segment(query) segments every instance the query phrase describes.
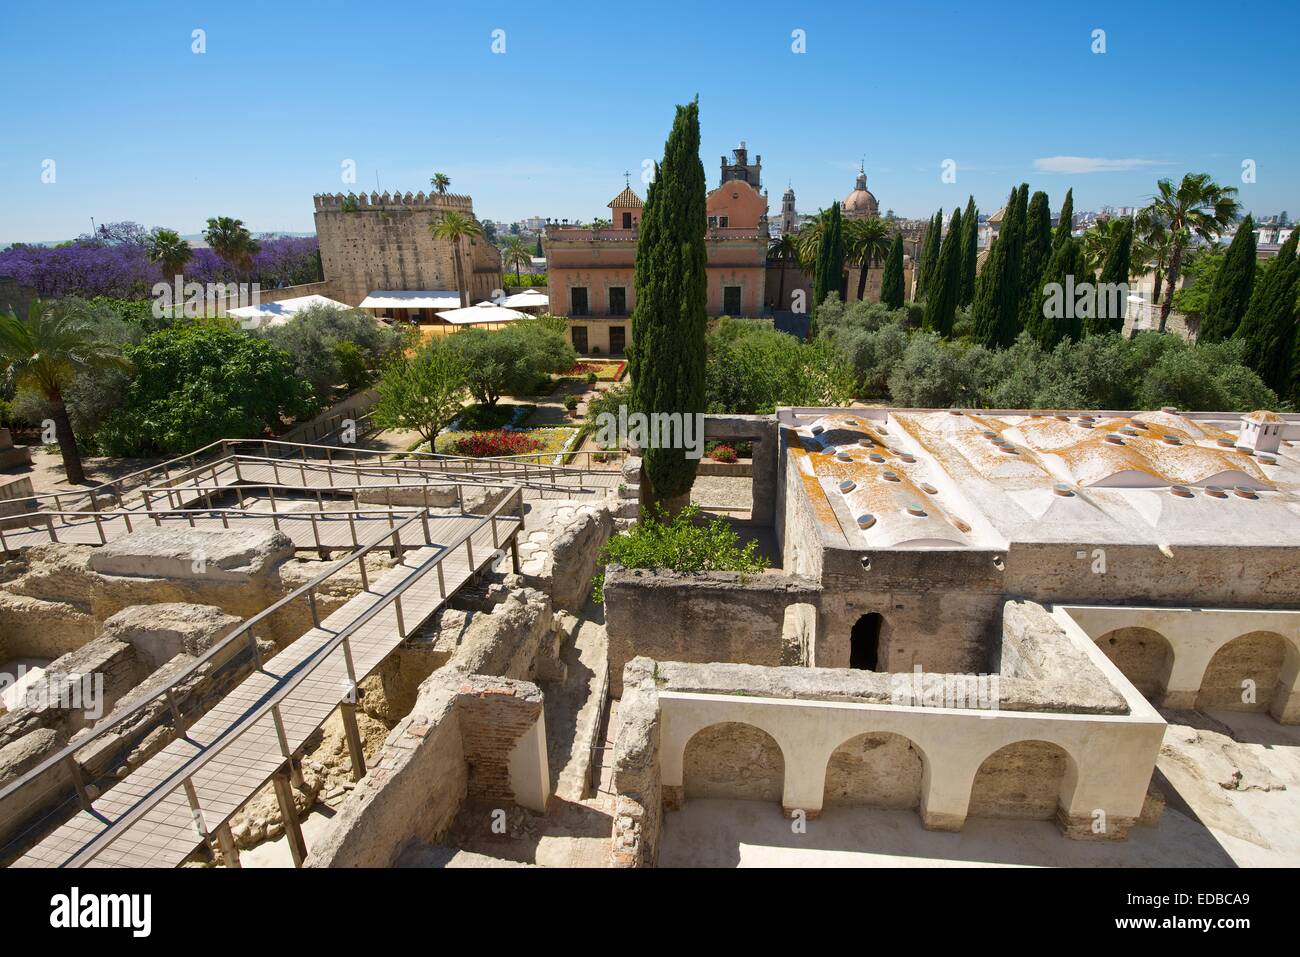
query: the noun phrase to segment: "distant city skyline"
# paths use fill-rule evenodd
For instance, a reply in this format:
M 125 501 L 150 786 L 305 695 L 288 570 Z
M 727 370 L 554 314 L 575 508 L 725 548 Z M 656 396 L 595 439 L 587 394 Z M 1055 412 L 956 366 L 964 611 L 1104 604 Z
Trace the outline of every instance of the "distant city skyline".
M 314 192 L 427 191 L 434 170 L 450 175 L 452 192 L 470 194 L 481 218 L 509 223 L 535 216 L 591 220 L 623 186 L 625 170 L 642 196 L 644 163 L 659 159 L 676 104 L 700 96 L 705 174 L 716 185 L 719 159 L 743 140 L 762 163 L 772 211 L 789 183 L 802 213 L 828 206 L 851 191 L 860 162 L 883 212 L 919 219 L 974 198 L 985 214 L 1001 206 L 1011 188 L 1022 181 L 1048 193 L 1054 213 L 1071 186 L 1077 210 L 1144 205 L 1159 178 L 1203 171 L 1239 190 L 1243 209 L 1261 216 L 1300 210 L 1300 133 L 1288 121 L 1300 82 L 1287 70 L 1239 81 L 1195 64 L 1246 60 L 1300 29 L 1300 10 L 1280 4 L 1240 17 L 1198 0 L 1155 11 L 1105 1 L 1074 11 L 1051 5 L 980 7 L 954 3 L 879 8 L 829 3 L 811 11 L 758 1 L 741 18 L 660 3 L 653 18 L 615 6 L 576 3 L 554 11 L 528 3 L 454 8 L 376 0 L 363 11 L 337 0 L 306 8 L 272 5 L 65 4 L 56 13 L 28 6 L 0 11 L 0 51 L 8 68 L 6 147 L 0 154 L 0 185 L 6 196 L 0 243 L 67 240 L 102 222 L 129 220 L 196 234 L 210 215 L 235 215 L 256 232 L 312 232 Z M 1095 30 L 1104 30 L 1105 52 L 1093 52 Z M 1246 161 L 1254 163 L 1255 182 L 1242 182 Z M 1146 97 L 1134 76 L 1150 77 Z

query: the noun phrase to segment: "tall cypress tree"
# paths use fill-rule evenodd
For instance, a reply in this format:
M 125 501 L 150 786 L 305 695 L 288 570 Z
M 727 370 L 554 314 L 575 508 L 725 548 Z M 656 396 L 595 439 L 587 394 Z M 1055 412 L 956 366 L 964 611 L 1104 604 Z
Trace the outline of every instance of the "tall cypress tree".
M 1209 296 L 1203 316 L 1197 341 L 1203 343 L 1215 343 L 1231 338 L 1239 325 L 1249 305 L 1256 274 L 1256 245 L 1253 229 L 1253 216 L 1247 215 L 1240 225 L 1230 245 Z
M 814 306 L 812 320 L 810 324 L 810 337 L 816 336 L 816 311 L 831 292 L 839 293 L 843 277 L 844 247 L 840 203 L 834 202 L 822 230 L 814 278 Z
M 925 234 L 918 264 L 917 298 L 922 299 L 926 298 L 930 280 L 937 265 L 940 252 L 940 236 L 942 229 L 942 210 L 939 210 L 932 218 Z
M 1300 234 L 1299 229 L 1294 231 L 1273 262 L 1268 266 L 1255 288 L 1245 314 L 1234 336 L 1245 341 L 1245 362 L 1280 396 L 1286 396 L 1292 389 L 1292 365 L 1296 339 L 1297 290 L 1300 286 L 1300 261 L 1297 257 L 1296 247 Z
M 705 404 L 706 262 L 705 174 L 699 158 L 700 139 L 698 99 L 686 106 L 678 106 L 661 162 L 656 168 L 643 209 L 635 269 L 636 305 L 633 314 L 629 361 L 634 409 L 644 413 L 703 413 Z M 643 452 L 643 471 L 652 501 L 677 498 L 690 491 L 698 460 L 688 459 L 684 448 L 649 448 Z
M 961 272 L 962 221 L 960 208 L 954 208 L 935 271 L 931 278 L 924 311 L 923 327 L 935 331 L 945 338 L 950 337 L 960 294 Z
M 978 258 L 978 210 L 974 203 L 973 196 L 970 196 L 962 218 L 961 279 L 961 292 L 959 303 L 962 307 L 971 305 L 974 298 Z
M 1014 341 L 1019 328 L 1020 299 L 1020 278 L 1024 241 L 1024 229 L 1027 210 L 1027 183 L 1013 190 L 1009 197 L 1001 229 L 979 278 L 973 308 L 974 339 L 987 347 L 1008 346 Z
M 1127 302 L 1127 286 L 1131 269 L 1131 256 L 1134 233 L 1132 219 L 1124 218 L 1115 227 L 1116 231 L 1104 260 L 1097 285 L 1092 318 L 1085 326 L 1086 334 L 1099 334 L 1109 331 L 1122 333 Z M 1122 299 L 1117 302 L 1107 290 L 1113 288 L 1119 289 Z
M 905 298 L 904 281 L 904 247 L 901 233 L 896 233 L 890 247 L 882 274 L 881 293 L 881 300 L 890 310 L 902 308 Z
M 1053 241 L 1054 250 L 1066 239 L 1071 238 L 1072 228 L 1073 207 L 1072 188 L 1068 190 L 1063 203 Z
M 1069 277 L 1076 276 L 1081 249 L 1080 241 L 1068 236 L 1065 241 L 1055 248 L 1037 288 L 1037 308 L 1025 327 L 1043 349 L 1050 350 L 1063 339 L 1078 339 L 1080 332 L 1079 323 L 1075 316 L 1074 301 L 1066 302 L 1065 295 Z
M 1039 307 L 1040 293 L 1039 282 L 1051 256 L 1053 239 L 1047 193 L 1036 191 L 1028 203 L 1021 273 L 1021 292 L 1020 325 L 1027 324 Z

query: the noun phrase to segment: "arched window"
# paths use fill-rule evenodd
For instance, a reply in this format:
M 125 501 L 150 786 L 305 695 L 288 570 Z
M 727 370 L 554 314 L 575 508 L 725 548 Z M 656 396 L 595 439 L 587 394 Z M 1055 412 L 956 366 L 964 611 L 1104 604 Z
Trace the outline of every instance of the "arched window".
M 879 661 L 879 645 L 884 618 L 879 613 L 870 613 L 861 617 L 854 625 L 851 632 L 850 655 L 850 668 L 875 671 Z

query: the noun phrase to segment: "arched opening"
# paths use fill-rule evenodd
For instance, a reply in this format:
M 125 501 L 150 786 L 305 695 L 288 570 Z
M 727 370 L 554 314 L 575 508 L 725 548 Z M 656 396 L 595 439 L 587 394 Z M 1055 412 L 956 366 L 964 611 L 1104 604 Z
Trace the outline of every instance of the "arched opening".
M 967 814 L 977 817 L 1050 819 L 1055 816 L 1069 759 L 1065 751 L 1056 745 L 1041 741 L 1021 741 L 1003 747 L 985 759 L 975 777 Z
M 686 797 L 713 797 L 780 802 L 783 794 L 785 769 L 783 753 L 775 739 L 760 729 L 744 723 L 724 722 L 707 727 L 696 733 L 687 743 L 683 758 L 683 786 Z
M 1139 692 L 1150 699 L 1159 700 L 1166 692 L 1174 661 L 1174 652 L 1168 640 L 1158 632 L 1144 627 L 1122 627 L 1107 633 L 1097 639 L 1097 645 Z
M 841 744 L 832 754 L 828 762 L 824 794 L 824 805 L 864 805 L 883 808 L 912 809 L 919 807 L 923 774 L 923 760 L 920 752 L 910 740 L 898 734 L 879 732 L 858 735 Z
M 1260 631 L 1238 636 L 1222 646 L 1213 656 L 1202 678 L 1195 704 L 1198 709 L 1215 709 L 1256 712 L 1269 710 L 1278 688 L 1286 652 L 1286 640 L 1276 633 Z
M 859 618 L 852 628 L 850 639 L 850 668 L 873 671 L 878 670 L 880 646 L 884 623 L 884 617 L 878 613 L 870 613 Z

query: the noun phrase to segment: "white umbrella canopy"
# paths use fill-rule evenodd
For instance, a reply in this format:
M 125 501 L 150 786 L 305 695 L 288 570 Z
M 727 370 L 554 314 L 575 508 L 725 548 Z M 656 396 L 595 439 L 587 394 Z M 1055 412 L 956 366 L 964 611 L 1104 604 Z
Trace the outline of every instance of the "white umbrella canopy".
M 545 293 L 531 289 L 523 292 L 508 296 L 502 301 L 502 305 L 508 308 L 516 309 L 545 307 L 549 306 L 549 298 Z
M 436 313 L 439 318 L 456 325 L 465 325 L 509 322 L 528 317 L 523 313 L 485 301 L 469 307 Z

